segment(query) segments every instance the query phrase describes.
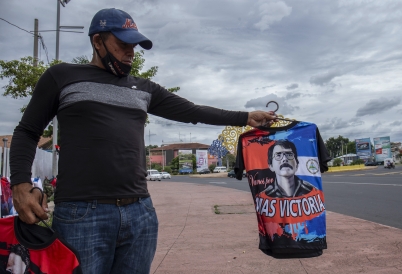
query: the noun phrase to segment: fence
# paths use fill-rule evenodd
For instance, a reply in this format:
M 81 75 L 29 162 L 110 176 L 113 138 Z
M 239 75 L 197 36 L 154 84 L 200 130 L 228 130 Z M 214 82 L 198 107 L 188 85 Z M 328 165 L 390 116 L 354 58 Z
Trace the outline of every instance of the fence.
M 45 177 L 52 178 L 52 153 L 47 151 L 36 148 L 36 153 L 34 161 L 32 167 L 31 171 L 32 173 L 32 177 L 39 177 L 43 180 Z M 5 177 L 10 177 L 9 153 L 10 149 L 8 148 L 4 148 L 0 147 L 0 156 L 1 154 L 0 160 L 1 174 Z

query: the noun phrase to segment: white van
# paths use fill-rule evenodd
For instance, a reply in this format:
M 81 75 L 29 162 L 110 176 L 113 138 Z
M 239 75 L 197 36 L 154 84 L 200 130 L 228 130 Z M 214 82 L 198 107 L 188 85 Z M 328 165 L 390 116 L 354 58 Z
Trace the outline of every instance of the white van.
M 223 166 L 218 166 L 220 167 L 215 167 L 215 169 L 213 171 L 214 173 L 227 172 L 227 168 Z
M 147 170 L 147 175 L 146 179 L 151 181 L 153 181 L 151 180 L 156 181 L 156 180 L 161 181 L 161 175 L 158 170 L 154 170 L 150 169 L 152 170 Z

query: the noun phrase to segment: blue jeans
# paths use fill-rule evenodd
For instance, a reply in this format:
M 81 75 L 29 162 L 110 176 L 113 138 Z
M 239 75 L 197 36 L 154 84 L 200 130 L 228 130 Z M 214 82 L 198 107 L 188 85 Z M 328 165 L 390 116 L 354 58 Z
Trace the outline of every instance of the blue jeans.
M 153 206 L 151 198 L 140 198 L 138 202 L 120 207 L 112 204 L 98 204 L 95 199 L 93 202 L 65 202 L 57 203 L 55 207 L 52 226 L 55 231 L 59 233 L 64 240 L 75 248 L 79 255 L 82 269 L 84 274 L 102 274 L 117 273 L 121 274 L 125 273 L 129 274 L 138 273 L 149 273 L 152 261 L 156 250 L 158 229 L 158 222 L 155 210 Z

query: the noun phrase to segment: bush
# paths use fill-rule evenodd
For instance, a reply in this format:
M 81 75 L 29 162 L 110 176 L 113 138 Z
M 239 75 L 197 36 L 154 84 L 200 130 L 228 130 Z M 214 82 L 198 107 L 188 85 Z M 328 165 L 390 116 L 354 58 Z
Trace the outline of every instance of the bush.
M 165 166 L 164 171 L 169 172 L 167 173 L 172 173 L 172 171 L 171 167 L 167 166 Z
M 343 159 L 337 158 L 333 160 L 333 166 L 341 166 L 342 160 Z
M 209 164 L 208 170 L 209 168 L 210 172 L 213 172 L 214 168 L 215 170 L 216 165 L 215 164 L 211 164 L 210 166 Z
M 358 165 L 366 163 L 361 159 L 356 159 L 358 160 L 354 160 L 351 164 L 352 165 Z
M 152 163 L 151 165 L 151 169 L 154 169 L 159 171 L 160 173 L 162 170 L 162 166 L 158 163 Z

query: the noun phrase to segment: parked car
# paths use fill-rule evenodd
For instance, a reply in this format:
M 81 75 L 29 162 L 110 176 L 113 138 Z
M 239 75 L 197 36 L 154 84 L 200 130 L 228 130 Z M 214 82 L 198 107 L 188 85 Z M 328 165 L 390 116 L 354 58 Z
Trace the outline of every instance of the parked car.
M 207 168 L 203 169 L 197 172 L 199 174 L 209 174 L 210 172 L 211 171 Z
M 235 178 L 236 176 L 235 172 L 233 171 L 235 170 L 231 170 L 230 173 L 229 171 L 227 176 L 230 178 Z
M 237 177 L 236 176 L 235 172 L 233 171 L 235 170 L 230 170 L 232 171 L 228 172 L 228 177 L 233 178 Z M 244 178 L 248 177 L 247 176 L 246 172 L 244 169 L 242 176 Z
M 185 169 L 180 169 L 179 172 L 179 174 L 189 174 L 193 173 L 193 170 L 188 168 L 183 168 Z
M 161 181 L 161 175 L 158 170 L 147 170 L 147 175 L 146 179 L 152 181 L 157 181 L 155 180 Z
M 377 166 L 378 165 L 377 162 L 367 161 L 365 164 L 365 166 Z
M 227 168 L 222 166 L 218 166 L 220 167 L 215 167 L 215 169 L 213 171 L 214 173 L 227 172 Z
M 162 180 L 163 179 L 171 179 L 171 174 L 167 172 L 160 172 Z

